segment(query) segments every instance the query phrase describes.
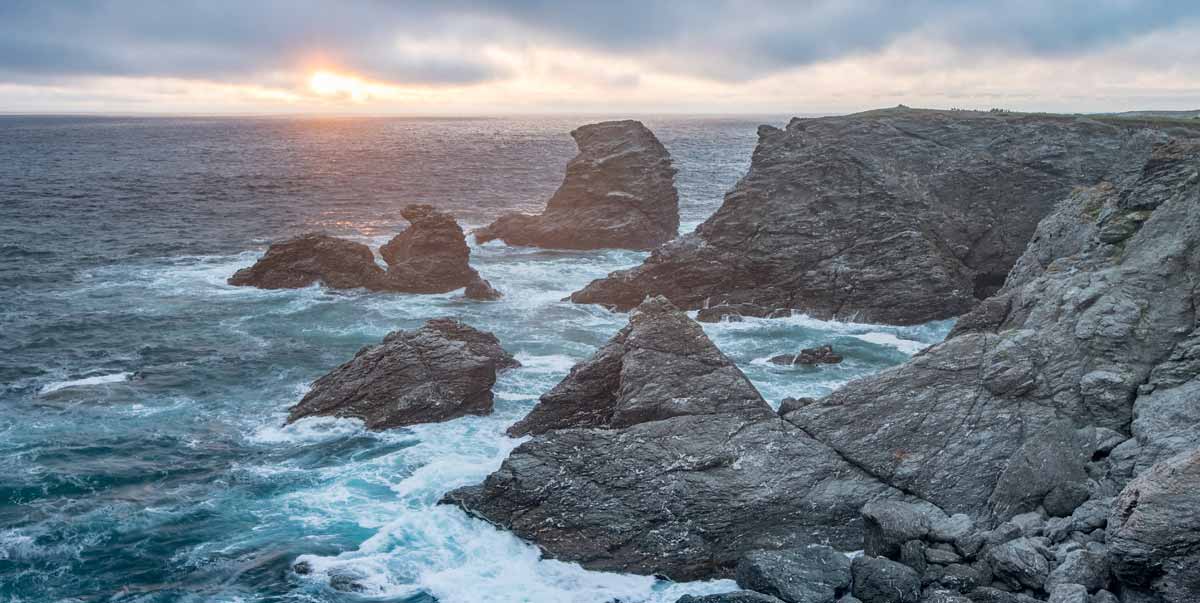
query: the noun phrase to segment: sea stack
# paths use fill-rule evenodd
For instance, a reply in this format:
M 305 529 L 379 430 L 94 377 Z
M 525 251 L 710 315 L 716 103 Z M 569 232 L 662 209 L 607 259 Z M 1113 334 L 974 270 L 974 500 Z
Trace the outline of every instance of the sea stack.
M 452 216 L 429 205 L 415 204 L 404 208 L 400 213 L 411 225 L 380 248 L 380 253 L 389 267 L 378 288 L 390 291 L 414 293 L 444 293 L 465 287 L 467 296 L 479 299 L 496 299 L 500 294 L 469 265 L 470 251 L 462 229 Z
M 739 556 L 750 551 L 825 542 L 851 550 L 861 548 L 860 508 L 870 500 L 907 499 L 904 494 L 867 475 L 792 424 L 780 419 L 738 368 L 705 335 L 700 326 L 661 297 L 648 300 L 631 313 L 630 322 L 591 358 L 575 366 L 566 378 L 542 398 L 533 411 L 510 431 L 514 435 L 533 434 L 481 485 L 454 490 L 443 499 L 540 545 L 549 557 L 578 562 L 590 569 L 664 575 L 677 580 L 732 576 Z
M 384 276 L 384 270 L 377 265 L 369 246 L 320 233 L 309 233 L 291 239 L 271 244 L 266 253 L 253 266 L 239 270 L 227 280 L 230 285 L 274 289 L 302 288 L 318 283 L 331 288 L 374 288 Z
M 520 366 L 518 362 L 502 348 L 495 336 L 453 319 L 444 318 L 427 321 L 421 328 L 411 331 L 396 331 L 386 336 L 380 344 L 363 348 L 350 360 L 316 381 L 307 395 L 290 409 L 288 423 L 310 416 L 336 416 L 362 419 L 368 429 L 379 430 L 421 423 L 445 421 L 467 415 L 484 415 L 492 412 L 493 398 L 492 388 L 498 371 Z
M 701 310 L 700 320 L 716 320 L 733 314 L 772 317 L 802 312 L 819 318 L 906 325 L 962 315 L 998 289 L 1042 219 L 1077 186 L 1123 182 L 1136 175 L 1154 143 L 1166 141 L 1170 131 L 1192 136 L 1196 129 L 1128 120 L 897 108 L 845 116 L 792 120 L 784 130 L 763 125 L 748 174 L 726 195 L 723 206 L 694 232 L 658 248 L 641 266 L 612 273 L 570 296 L 573 301 L 629 310 L 648 295 L 664 295 L 682 309 Z
M 650 250 L 674 238 L 678 234 L 679 220 L 678 197 L 674 182 L 675 171 L 668 152 L 651 131 L 638 121 L 624 120 L 585 125 L 571 132 L 580 153 L 567 164 L 565 179 L 540 215 L 508 214 L 474 233 L 479 243 L 501 238 L 506 244 L 559 249 L 591 249 L 614 248 Z

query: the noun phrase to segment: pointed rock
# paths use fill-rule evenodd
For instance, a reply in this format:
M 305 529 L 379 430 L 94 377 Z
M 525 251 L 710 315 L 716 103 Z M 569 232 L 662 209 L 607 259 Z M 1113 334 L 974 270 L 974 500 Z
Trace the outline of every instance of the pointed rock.
M 637 120 L 603 122 L 582 126 L 571 133 L 579 148 L 579 154 L 568 164 L 563 182 L 540 215 L 508 214 L 474 233 L 479 243 L 500 239 L 511 245 L 566 249 L 620 248 L 646 250 L 651 249 L 675 237 L 679 228 L 678 196 L 674 184 L 674 169 L 667 151 L 650 130 Z
M 499 295 L 469 264 L 470 251 L 461 228 L 452 216 L 429 205 L 409 205 L 402 210 L 401 215 L 410 222 L 410 226 L 381 247 L 380 253 L 388 265 L 387 273 L 379 287 L 390 291 L 414 293 L 443 293 L 470 286 L 476 297 L 487 291 Z

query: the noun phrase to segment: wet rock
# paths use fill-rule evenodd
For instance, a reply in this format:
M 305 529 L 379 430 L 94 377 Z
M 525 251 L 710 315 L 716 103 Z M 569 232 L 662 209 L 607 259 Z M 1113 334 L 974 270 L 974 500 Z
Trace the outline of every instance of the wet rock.
M 865 475 L 797 427 L 779 418 L 729 359 L 719 352 L 698 326 L 664 300 L 652 298 L 631 315 L 630 325 L 571 373 L 543 399 L 516 432 L 535 436 L 518 447 L 482 485 L 454 490 L 443 499 L 541 546 L 548 557 L 578 562 L 590 569 L 664 575 L 679 581 L 732 575 L 736 561 L 751 550 L 789 548 L 820 541 L 850 551 L 862 545 L 860 510 L 867 501 L 906 496 Z
M 781 603 L 779 599 L 771 596 L 751 591 L 735 591 L 733 592 L 699 596 L 689 595 L 685 595 L 675 601 L 677 603 Z
M 427 321 L 421 328 L 410 331 L 396 331 L 385 337 L 382 343 L 363 348 L 352 359 L 316 381 L 307 395 L 289 411 L 288 423 L 310 416 L 336 416 L 362 419 L 368 429 L 386 429 L 419 423 L 443 421 L 471 414 L 489 414 L 492 409 L 493 397 L 492 388 L 498 370 L 519 366 L 518 362 L 501 348 L 494 335 L 473 328 L 457 320 L 442 318 Z
M 970 113 L 895 109 L 835 117 L 793 120 L 784 130 L 763 125 L 749 171 L 726 196 L 723 206 L 694 232 L 656 249 L 642 265 L 610 274 L 570 296 L 573 301 L 630 309 L 649 294 L 664 295 L 684 309 L 714 308 L 705 314 L 768 316 L 779 310 L 874 323 L 913 324 L 960 315 L 998 289 L 1042 218 L 1076 187 L 1127 180 L 1146 161 L 1153 143 L 1166 140 L 1167 134 L 1139 125 L 1121 125 L 1080 118 L 986 115 Z
M 1026 588 L 1040 591 L 1045 583 L 1050 571 L 1048 559 L 1040 552 L 1036 543 L 1031 538 L 1020 538 L 993 547 L 988 552 L 988 562 L 995 578 L 1015 589 Z
M 461 228 L 452 216 L 429 205 L 408 205 L 400 213 L 411 225 L 380 248 L 380 254 L 388 265 L 385 277 L 378 288 L 396 292 L 419 293 L 444 293 L 471 286 L 470 296 L 486 296 L 498 293 L 469 265 L 470 251 Z
M 918 603 L 921 597 L 921 580 L 916 571 L 900 563 L 879 557 L 862 556 L 855 559 L 852 564 L 853 583 L 852 594 L 864 603 Z
M 1110 548 L 1109 559 L 1113 574 L 1128 587 L 1154 592 L 1166 603 L 1182 603 L 1195 600 L 1195 594 L 1200 592 L 1200 487 L 1200 448 L 1161 462 L 1129 483 L 1114 503 L 1108 522 L 1106 542 Z
M 267 252 L 253 266 L 239 270 L 228 280 L 229 285 L 276 289 L 303 288 L 317 283 L 333 288 L 374 288 L 383 276 L 384 272 L 376 263 L 370 248 L 365 245 L 319 233 L 310 233 L 270 245 Z
M 815 402 L 814 398 L 808 398 L 806 397 L 796 398 L 789 397 L 782 399 L 777 413 L 781 416 Z
M 678 233 L 679 221 L 677 192 L 674 185 L 674 169 L 667 151 L 650 130 L 637 120 L 603 122 L 582 126 L 571 133 L 579 148 L 579 153 L 567 166 L 564 181 L 539 215 L 507 214 L 474 234 L 480 243 L 499 238 L 511 245 L 566 249 L 619 248 L 649 250 L 674 238 Z
M 1068 516 L 1094 493 L 1104 498 L 1109 485 L 1095 484 L 1087 468 L 1097 461 L 1124 471 L 1111 462 L 1130 453 L 1123 443 L 1103 452 L 1112 442 L 1112 431 L 1132 430 L 1149 438 L 1148 418 L 1133 413 L 1139 387 L 1194 329 L 1196 297 L 1193 275 L 1200 272 L 1200 181 L 1158 199 L 1153 214 L 1134 235 L 1116 247 L 1095 239 L 1098 217 L 1127 198 L 1155 194 L 1154 176 L 1148 166 L 1136 180 L 1074 191 L 1043 223 L 998 295 L 1008 299 L 1010 308 L 1000 328 L 960 333 L 894 369 L 851 382 L 825 398 L 789 413 L 784 417 L 882 481 L 934 503 L 946 511 L 993 522 L 1044 506 L 1048 514 Z M 1200 143 L 1173 143 L 1155 149 L 1156 169 L 1192 173 L 1200 162 Z M 1182 446 L 1188 437 L 1163 414 L 1163 433 L 1172 428 Z
M 806 348 L 795 354 L 778 355 L 770 358 L 769 361 L 775 364 L 792 366 L 793 365 L 833 364 L 842 362 L 843 358 L 834 352 L 832 346 L 828 345 L 824 345 L 814 348 Z
M 772 551 L 755 551 L 747 554 L 737 563 L 736 578 L 739 587 L 774 596 L 788 603 L 833 603 L 849 588 L 851 580 L 851 561 L 844 554 L 826 546 L 811 546 L 792 549 Z
M 493 287 L 489 282 L 482 278 L 478 278 L 466 286 L 464 292 L 464 296 L 468 298 L 483 301 L 493 301 L 503 298 L 502 293 Z

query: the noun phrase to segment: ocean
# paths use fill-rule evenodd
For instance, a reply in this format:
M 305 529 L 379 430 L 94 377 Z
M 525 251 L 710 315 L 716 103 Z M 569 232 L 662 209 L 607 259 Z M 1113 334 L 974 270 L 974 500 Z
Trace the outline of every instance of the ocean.
M 271 241 L 317 229 L 378 246 L 406 225 L 398 210 L 408 203 L 429 203 L 454 213 L 466 228 L 482 226 L 505 211 L 539 211 L 559 183 L 575 148 L 568 131 L 598 117 L 460 118 L 129 118 L 0 116 L 0 552 L 0 601 L 241 602 L 484 602 L 673 603 L 680 595 L 734 590 L 729 580 L 675 584 L 650 577 L 585 571 L 579 565 L 540 558 L 538 548 L 437 501 L 447 490 L 482 481 L 519 442 L 502 434 L 550 388 L 626 323 L 624 315 L 561 300 L 591 280 L 640 262 L 645 253 L 626 251 L 565 252 L 472 243 L 472 265 L 506 296 L 500 303 L 471 302 L 458 294 L 412 295 L 307 289 L 267 291 L 225 285 L 232 272 L 253 263 Z M 412 328 L 437 316 L 454 316 L 494 333 L 525 366 L 499 377 L 495 414 L 375 433 L 345 419 L 309 419 L 284 427 L 287 408 L 301 398 L 309 383 L 394 329 Z M 820 396 L 855 378 L 893 366 L 946 335 L 950 321 L 900 328 L 795 317 L 703 325 L 774 406 L 785 396 Z M 788 115 L 750 118 L 643 117 L 668 149 L 677 167 L 683 233 L 705 220 L 748 167 L 758 124 L 785 125 Z M 832 343 L 846 361 L 816 368 L 777 368 L 767 357 L 825 343 Z M 304 560 L 314 571 L 300 576 L 289 568 Z

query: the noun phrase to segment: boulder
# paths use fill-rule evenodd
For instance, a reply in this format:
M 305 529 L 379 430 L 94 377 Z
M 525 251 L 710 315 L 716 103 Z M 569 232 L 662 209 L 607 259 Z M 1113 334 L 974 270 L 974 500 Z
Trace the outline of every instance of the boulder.
M 859 547 L 862 537 L 859 509 L 868 501 L 907 496 L 867 476 L 795 426 L 779 418 L 729 359 L 720 353 L 697 325 L 663 299 L 649 299 L 631 315 L 630 324 L 591 358 L 576 366 L 513 431 L 534 437 L 519 446 L 483 484 L 452 491 L 443 499 L 541 546 L 548 557 L 577 562 L 589 569 L 663 575 L 678 580 L 731 576 L 740 557 L 753 550 L 788 548 L 820 541 L 849 551 Z
M 865 555 L 897 559 L 905 542 L 925 537 L 929 533 L 931 525 L 931 514 L 927 508 L 915 504 L 895 500 L 891 501 L 872 501 L 862 508 L 864 538 L 863 547 Z
M 1014 589 L 1028 588 L 1034 590 L 1042 590 L 1050 571 L 1050 563 L 1033 539 L 1024 537 L 992 547 L 988 552 L 987 560 L 995 578 Z
M 1089 603 L 1090 598 L 1087 589 L 1078 584 L 1057 584 L 1049 588 L 1049 596 L 1046 603 Z
M 362 419 L 368 429 L 378 430 L 420 423 L 444 421 L 467 415 L 483 415 L 492 412 L 493 398 L 492 388 L 498 371 L 519 366 L 518 362 L 502 348 L 494 335 L 473 328 L 457 320 L 443 318 L 430 320 L 417 330 L 392 332 L 379 344 L 363 348 L 350 360 L 316 381 L 306 396 L 289 411 L 288 423 L 310 416 L 336 416 Z
M 849 383 L 823 399 L 787 413 L 783 417 L 882 481 L 936 504 L 944 510 L 993 523 L 1044 505 L 1051 514 L 1069 515 L 1091 496 L 1102 498 L 1123 484 L 1118 472 L 1100 471 L 1101 484 L 1089 468 L 1094 462 L 1110 468 L 1109 457 L 1130 456 L 1123 444 L 1113 447 L 1112 433 L 1132 429 L 1148 438 L 1150 417 L 1134 416 L 1135 402 L 1145 396 L 1138 391 L 1158 364 L 1168 361 L 1195 328 L 1196 289 L 1193 276 L 1200 270 L 1200 179 L 1191 176 L 1181 179 L 1192 184 L 1167 187 L 1158 184 L 1167 174 L 1194 174 L 1200 162 L 1200 142 L 1172 143 L 1158 147 L 1140 177 L 1129 182 L 1075 190 L 1041 226 L 998 296 L 1007 299 L 1008 310 L 999 326 L 962 332 L 912 358 L 904 365 Z M 1103 243 L 1095 235 L 1105 216 L 1131 205 L 1155 208 L 1135 234 L 1117 244 Z M 1175 426 L 1165 417 L 1156 432 L 1179 438 L 1171 450 L 1188 442 L 1190 425 Z M 1183 408 L 1182 399 L 1157 408 Z
M 921 597 L 921 580 L 917 572 L 907 566 L 888 559 L 866 556 L 862 556 L 855 559 L 852 564 L 853 583 L 852 594 L 864 603 L 918 603 Z
M 1165 603 L 1182 603 L 1195 600 L 1196 593 L 1200 593 L 1200 468 L 1200 448 L 1174 456 L 1159 463 L 1129 483 L 1114 503 L 1107 525 L 1107 541 L 1112 572 L 1127 588 L 1147 590 L 1157 594 Z
M 851 581 L 851 560 L 845 555 L 827 546 L 809 546 L 784 550 L 750 552 L 738 561 L 735 575 L 739 587 L 774 596 L 788 603 L 835 603 L 849 588 Z
M 639 121 L 625 120 L 584 125 L 570 133 L 579 147 L 579 154 L 567 164 L 565 179 L 540 215 L 508 214 L 474 233 L 479 243 L 500 239 L 511 245 L 564 249 L 622 248 L 648 251 L 674 238 L 679 232 L 678 196 L 674 184 L 675 171 L 667 151 L 650 130 Z
M 301 288 L 316 284 L 334 288 L 375 288 L 384 275 L 384 271 L 376 263 L 370 248 L 365 245 L 319 233 L 311 233 L 271 244 L 267 251 L 253 266 L 239 270 L 227 280 L 230 285 L 258 287 L 264 289 L 280 289 Z
M 1109 582 L 1109 562 L 1103 546 L 1095 549 L 1083 548 L 1066 553 L 1058 566 L 1054 568 L 1047 578 L 1046 585 L 1047 591 L 1058 584 L 1074 584 L 1081 585 L 1091 592 L 1097 591 L 1107 587 Z
M 763 594 L 751 591 L 736 591 L 732 592 L 699 596 L 693 595 L 685 595 L 675 601 L 677 603 L 781 603 L 779 599 Z
M 832 346 L 828 345 L 825 345 L 814 348 L 806 348 L 795 354 L 776 355 L 768 360 L 774 364 L 787 365 L 803 365 L 826 364 L 833 364 L 842 362 L 843 358 L 834 352 Z
M 701 318 L 710 321 L 741 312 L 756 316 L 786 315 L 796 310 L 816 317 L 894 324 L 914 324 L 961 315 L 998 289 L 1038 225 L 1073 188 L 1134 177 L 1155 143 L 1167 140 L 1168 133 L 1139 122 L 1105 121 L 1087 117 L 1041 116 L 919 110 L 900 108 L 842 116 L 792 120 L 784 130 L 762 125 L 749 172 L 727 195 L 721 208 L 693 232 L 655 250 L 640 266 L 612 273 L 570 296 L 573 301 L 630 310 L 649 294 L 665 296 L 682 309 L 706 309 Z M 1197 128 L 1172 127 L 1170 134 L 1191 135 Z
M 417 205 L 406 206 L 400 213 L 411 225 L 380 247 L 380 253 L 389 267 L 379 288 L 391 291 L 413 293 L 444 293 L 468 286 L 467 296 L 477 299 L 496 299 L 500 294 L 469 265 L 470 251 L 461 228 L 452 216 L 429 205 Z

